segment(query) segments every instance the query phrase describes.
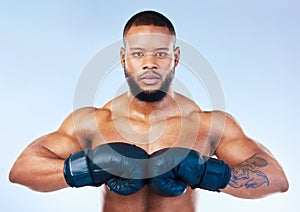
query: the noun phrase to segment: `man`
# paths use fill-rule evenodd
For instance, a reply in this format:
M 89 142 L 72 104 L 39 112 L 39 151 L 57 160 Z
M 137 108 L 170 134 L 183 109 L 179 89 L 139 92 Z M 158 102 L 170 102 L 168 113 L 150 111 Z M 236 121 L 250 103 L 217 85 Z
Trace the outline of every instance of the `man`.
M 97 186 L 103 185 L 104 198 L 103 211 L 195 211 L 198 204 L 195 191 L 201 189 L 222 192 L 241 198 L 259 198 L 277 192 L 285 192 L 288 188 L 288 183 L 283 170 L 277 161 L 264 146 L 246 136 L 234 118 L 228 114 L 220 111 L 204 112 L 191 100 L 173 90 L 171 85 L 180 57 L 180 48 L 175 46 L 176 35 L 172 23 L 163 15 L 153 11 L 146 11 L 134 15 L 126 24 L 123 32 L 124 46 L 120 51 L 121 62 L 129 87 L 129 91 L 113 99 L 101 108 L 81 108 L 67 117 L 57 131 L 41 137 L 31 143 L 20 155 L 12 168 L 9 177 L 12 182 L 22 184 L 36 191 L 49 192 L 68 187 Z

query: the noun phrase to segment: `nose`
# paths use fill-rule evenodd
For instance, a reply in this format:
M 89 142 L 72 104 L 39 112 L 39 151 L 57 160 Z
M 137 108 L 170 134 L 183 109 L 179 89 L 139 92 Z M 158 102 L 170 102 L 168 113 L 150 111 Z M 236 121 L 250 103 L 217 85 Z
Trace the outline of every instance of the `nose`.
M 148 54 L 144 56 L 143 64 L 143 68 L 144 70 L 147 69 L 156 69 L 157 67 L 156 59 L 154 55 L 150 54 Z

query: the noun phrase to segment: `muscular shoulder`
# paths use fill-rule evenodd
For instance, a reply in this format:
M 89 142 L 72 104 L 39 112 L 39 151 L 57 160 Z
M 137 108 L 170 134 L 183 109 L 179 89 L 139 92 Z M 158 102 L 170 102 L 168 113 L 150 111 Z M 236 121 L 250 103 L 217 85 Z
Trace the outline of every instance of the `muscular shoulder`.
M 212 111 L 214 112 L 203 113 L 204 120 L 211 120 L 207 123 L 211 124 L 214 135 L 214 155 L 231 165 L 236 165 L 240 163 L 249 158 L 255 154 L 260 153 L 267 152 L 267 150 L 258 142 L 254 140 L 249 137 L 244 133 L 242 128 L 235 118 L 231 115 L 227 113 L 218 111 Z
M 64 121 L 60 127 L 58 131 L 65 134 L 72 136 L 80 137 L 86 139 L 87 139 L 91 136 L 98 131 L 97 123 L 100 121 L 105 121 L 110 118 L 110 114 L 111 112 L 107 109 L 103 108 L 85 107 L 76 110 L 69 115 Z
M 239 124 L 232 115 L 222 111 L 202 111 L 199 113 L 200 121 L 200 132 L 206 132 L 209 138 L 210 138 L 211 148 L 213 150 L 212 155 L 218 148 L 218 147 L 226 145 L 226 144 L 236 140 L 243 139 L 245 138 L 245 135 L 241 128 Z
M 217 129 L 222 130 L 223 134 L 225 132 L 224 130 L 228 131 L 233 130 L 239 130 L 241 129 L 240 126 L 233 116 L 228 113 L 222 111 L 218 111 L 216 110 L 214 111 L 201 111 L 199 112 L 201 121 L 206 124 L 208 124 L 216 130 Z

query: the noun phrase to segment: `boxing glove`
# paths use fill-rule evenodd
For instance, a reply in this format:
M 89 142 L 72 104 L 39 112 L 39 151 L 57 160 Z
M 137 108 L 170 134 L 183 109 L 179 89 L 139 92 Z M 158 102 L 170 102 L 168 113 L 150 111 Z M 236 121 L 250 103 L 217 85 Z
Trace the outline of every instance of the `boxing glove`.
M 94 150 L 86 149 L 72 154 L 65 160 L 64 167 L 64 176 L 67 183 L 71 187 L 94 186 L 99 186 L 105 183 L 111 191 L 123 195 L 128 195 L 136 192 L 142 188 L 145 184 L 145 180 L 148 154 L 142 149 L 134 145 L 119 142 L 117 143 L 112 143 L 99 145 Z
M 231 169 L 224 161 L 215 159 L 210 157 L 201 156 L 198 152 L 188 149 L 175 147 L 177 148 L 168 148 L 157 151 L 150 155 L 150 160 L 151 166 L 149 166 L 151 177 L 149 181 L 149 188 L 156 193 L 163 196 L 177 196 L 183 194 L 186 190 L 186 186 L 190 186 L 193 188 L 200 188 L 213 191 L 219 191 L 219 189 L 225 188 L 229 182 L 231 175 Z

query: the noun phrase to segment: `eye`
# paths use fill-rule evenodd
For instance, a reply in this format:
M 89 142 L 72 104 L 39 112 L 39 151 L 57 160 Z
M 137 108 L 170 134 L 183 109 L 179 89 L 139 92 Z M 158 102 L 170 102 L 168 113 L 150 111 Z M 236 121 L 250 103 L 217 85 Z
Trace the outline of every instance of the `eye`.
M 143 52 L 133 52 L 132 55 L 134 57 L 140 57 L 144 56 Z
M 166 52 L 157 52 L 155 55 L 160 58 L 164 58 L 168 56 L 168 53 Z

